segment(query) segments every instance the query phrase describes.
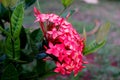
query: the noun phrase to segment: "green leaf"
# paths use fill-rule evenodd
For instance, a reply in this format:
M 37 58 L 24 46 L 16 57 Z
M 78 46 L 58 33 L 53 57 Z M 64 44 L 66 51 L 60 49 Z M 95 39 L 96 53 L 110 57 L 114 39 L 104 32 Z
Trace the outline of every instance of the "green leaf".
M 110 28 L 110 23 L 105 23 L 107 24 L 102 25 L 98 31 L 97 35 L 96 36 L 96 42 L 99 42 L 105 39 L 107 36 L 109 32 Z
M 35 53 L 33 54 L 34 55 L 39 53 L 39 50 L 38 47 L 37 47 L 36 42 L 34 40 L 36 40 L 36 36 L 38 37 L 39 36 L 41 35 L 39 35 L 37 36 L 37 33 L 36 32 L 32 35 L 32 38 L 30 33 L 30 31 L 27 31 L 28 46 L 30 47 L 30 50 L 32 50 L 32 53 Z M 40 39 L 38 40 L 39 41 Z M 35 35 L 36 35 L 36 36 Z M 38 39 L 38 38 L 37 38 Z
M 2 5 L 3 3 L 4 7 L 11 7 L 15 6 L 18 0 L 2 0 Z
M 34 55 L 39 53 L 39 50 L 35 43 L 34 44 L 33 40 L 30 40 L 30 43 L 32 51 Z
M 19 36 L 20 34 L 20 30 L 21 32 L 22 25 L 24 14 L 23 4 L 19 4 L 15 9 L 12 14 L 11 19 L 11 23 L 12 29 L 10 29 L 12 33 L 14 38 Z
M 23 19 L 24 13 L 23 4 L 19 4 L 15 9 L 12 14 L 11 19 L 11 23 L 10 28 L 11 36 L 14 38 L 12 38 L 8 36 L 6 40 L 6 50 L 5 50 L 8 57 L 16 60 L 20 58 L 20 39 L 19 38 L 22 26 Z
M 39 42 L 43 39 L 43 35 L 41 30 L 39 29 L 37 29 L 33 31 L 30 35 L 31 39 L 35 42 Z
M 104 40 L 98 43 L 95 41 L 91 42 L 88 46 L 87 44 L 86 47 L 84 49 L 83 54 L 86 55 L 87 55 L 94 52 L 104 46 L 104 45 L 106 41 Z
M 72 4 L 73 0 L 61 0 L 64 7 L 66 8 L 70 6 Z
M 20 39 L 18 38 L 14 39 L 14 41 L 13 43 L 10 37 L 9 36 L 6 40 L 6 48 L 5 52 L 6 50 L 6 55 L 10 58 L 12 59 L 13 58 L 16 60 L 20 58 Z
M 5 69 L 1 78 L 1 80 L 18 80 L 18 73 L 16 69 L 13 64 L 9 64 Z

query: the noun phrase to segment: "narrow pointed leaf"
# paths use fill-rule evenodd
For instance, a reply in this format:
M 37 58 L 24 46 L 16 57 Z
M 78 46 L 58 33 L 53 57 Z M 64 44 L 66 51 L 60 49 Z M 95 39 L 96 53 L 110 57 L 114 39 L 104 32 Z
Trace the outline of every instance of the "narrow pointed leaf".
M 5 69 L 1 78 L 1 80 L 18 80 L 18 73 L 16 69 L 13 64 L 9 64 Z
M 98 43 L 95 41 L 91 42 L 88 46 L 87 44 L 86 47 L 84 49 L 83 54 L 86 55 L 87 55 L 94 52 L 104 46 L 104 45 L 106 41 L 104 40 Z
M 64 7 L 66 8 L 70 6 L 72 4 L 73 0 L 61 0 Z
M 109 32 L 110 28 L 110 23 L 105 23 L 107 24 L 102 25 L 98 31 L 97 35 L 96 36 L 96 42 L 99 42 L 104 40 L 104 38 L 105 40 Z
M 20 39 L 19 39 L 22 26 L 23 19 L 24 13 L 23 4 L 19 4 L 15 9 L 12 14 L 11 18 L 11 22 L 10 29 L 11 35 L 13 38 L 12 40 L 12 38 L 8 36 L 6 39 L 6 51 L 5 49 L 6 53 L 6 54 L 9 58 L 14 59 L 16 60 L 20 58 Z
M 19 4 L 15 9 L 12 14 L 11 18 L 11 22 L 12 30 L 11 30 L 13 34 L 13 37 L 18 37 L 20 34 L 20 30 L 21 32 L 22 25 L 24 14 L 23 4 Z
M 5 8 L 6 7 L 11 7 L 15 6 L 18 0 L 3 0 L 1 1 Z

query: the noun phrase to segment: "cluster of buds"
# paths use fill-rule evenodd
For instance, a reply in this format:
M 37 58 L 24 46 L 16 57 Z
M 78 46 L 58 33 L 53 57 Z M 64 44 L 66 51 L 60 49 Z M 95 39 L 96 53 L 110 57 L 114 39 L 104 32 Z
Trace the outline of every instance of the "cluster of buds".
M 56 58 L 56 60 L 52 59 L 55 61 L 56 67 L 54 70 L 54 72 L 60 73 L 63 74 L 70 74 L 72 71 L 74 74 L 75 77 L 78 73 L 78 72 L 82 70 L 85 66 L 82 65 L 86 62 L 84 61 L 83 60 L 83 55 L 82 51 L 83 53 L 84 43 L 84 38 L 81 37 L 73 27 L 72 24 L 71 24 L 68 22 L 63 18 L 55 14 L 43 14 L 35 8 L 34 9 L 35 16 L 36 18 L 36 22 L 39 22 L 40 23 L 40 27 L 43 33 L 45 38 L 48 43 L 48 46 L 45 46 L 46 50 L 46 52 L 47 54 Z

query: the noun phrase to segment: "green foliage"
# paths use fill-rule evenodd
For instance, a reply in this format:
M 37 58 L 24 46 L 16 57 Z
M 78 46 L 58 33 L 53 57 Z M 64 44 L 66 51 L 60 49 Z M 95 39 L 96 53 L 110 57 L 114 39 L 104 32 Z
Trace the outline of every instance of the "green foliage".
M 45 65 L 46 67 L 46 62 L 42 60 L 37 60 L 37 63 L 36 70 L 39 75 L 43 76 L 46 72 Z
M 110 23 L 105 23 L 107 24 L 102 25 L 99 30 L 96 36 L 96 41 L 99 42 L 105 39 L 107 36 L 109 32 L 110 28 Z
M 37 29 L 33 31 L 30 36 L 31 36 L 32 39 L 36 42 L 38 42 L 42 40 L 43 39 L 43 35 L 41 30 L 39 29 Z
M 10 28 L 11 33 L 12 31 L 11 36 L 12 34 L 14 38 L 19 37 L 22 26 L 22 25 L 24 14 L 23 4 L 21 4 L 17 6 L 12 14 L 11 19 L 11 27 L 13 28 Z
M 4 7 L 8 8 L 9 6 L 9 8 L 15 6 L 18 1 L 19 0 L 2 0 L 2 5 L 3 3 Z
M 26 9 L 32 5 L 37 0 L 2 0 L 2 3 L 0 3 L 0 32 L 1 30 L 0 37 L 0 78 L 2 80 L 35 80 L 50 76 L 55 74 L 53 71 L 55 67 L 55 62 L 50 60 L 46 62 L 46 61 L 42 60 L 47 57 L 52 57 L 45 53 L 45 45 L 49 45 L 48 44 L 47 40 L 45 40 L 41 30 L 39 29 L 32 30 L 28 28 L 24 28 L 23 24 L 24 12 L 24 8 L 26 8 Z M 84 55 L 86 55 L 95 51 L 102 47 L 105 43 L 105 40 L 100 40 L 97 38 L 96 37 L 97 41 L 93 41 L 93 42 L 87 45 L 84 46 L 86 46 L 84 50 Z M 66 9 L 67 8 L 72 4 L 73 0 L 62 0 L 62 3 L 64 7 L 63 14 L 62 12 L 61 16 L 67 19 L 69 14 L 70 17 L 76 10 L 73 10 L 64 12 Z M 78 77 L 82 75 L 81 74 L 80 72 L 77 77 L 73 78 L 69 77 L 71 78 L 71 80 L 77 79 L 76 80 L 80 78 Z M 83 34 L 86 36 L 86 32 L 84 28 Z M 103 30 L 109 30 L 105 28 L 104 28 Z M 6 27 L 6 21 L 8 25 Z M 99 32 L 98 31 L 99 36 L 101 36 Z M 103 34 L 107 35 L 106 33 Z M 100 29 L 100 33 L 101 31 Z M 2 39 L 1 37 L 2 35 Z M 103 37 L 105 37 L 104 35 Z
M 13 64 L 9 64 L 5 69 L 3 72 L 3 74 L 1 78 L 1 80 L 19 80 L 18 77 L 18 73 L 16 69 Z
M 12 41 L 10 37 L 9 36 L 6 40 L 6 51 L 5 49 L 6 53 L 6 54 L 9 58 L 14 59 L 16 60 L 20 58 L 20 42 L 19 38 L 16 38 L 13 43 L 13 41 Z
M 8 36 L 6 40 L 6 54 L 9 58 L 14 59 L 16 60 L 20 58 L 20 41 L 19 37 L 22 26 L 22 24 L 24 13 L 23 4 L 19 4 L 21 5 L 18 5 L 12 14 L 11 19 L 10 32 L 10 36 L 11 34 L 12 38 Z M 6 33 L 7 35 L 7 32 Z
M 33 35 L 32 32 L 31 34 L 29 30 L 26 31 L 27 35 L 27 39 L 30 40 L 28 42 L 28 46 L 30 47 L 28 47 L 30 50 L 32 54 L 33 52 L 33 55 L 35 55 L 39 53 L 39 50 L 37 46 L 36 45 L 37 42 L 33 41 L 37 39 L 33 36 L 36 35 L 38 34 L 35 34 Z M 38 35 L 38 36 L 39 36 L 40 35 Z
M 66 8 L 70 6 L 74 0 L 61 0 L 64 7 Z
M 86 46 L 84 49 L 83 54 L 86 55 L 92 53 L 96 51 L 102 47 L 103 47 L 106 41 L 104 40 L 98 43 L 95 41 L 94 41 L 87 45 Z
M 106 38 L 108 34 L 110 27 L 110 23 L 105 23 L 107 24 L 102 25 L 99 29 L 96 36 L 96 40 L 87 45 L 85 45 L 86 47 L 84 49 L 84 55 L 86 55 L 96 51 L 102 47 L 103 47 L 106 41 Z M 85 33 L 84 32 L 84 34 L 85 34 Z

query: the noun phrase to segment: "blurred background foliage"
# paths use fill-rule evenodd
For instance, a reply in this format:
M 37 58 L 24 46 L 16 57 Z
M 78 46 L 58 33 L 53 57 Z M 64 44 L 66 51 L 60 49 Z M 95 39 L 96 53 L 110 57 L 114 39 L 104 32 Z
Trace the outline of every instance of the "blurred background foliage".
M 120 4 L 119 0 L 99 0 L 99 3 L 97 4 L 89 4 L 85 3 L 81 0 L 75 0 L 69 9 L 69 10 L 74 9 L 78 10 L 69 18 L 69 22 L 71 22 L 77 30 L 78 32 L 82 33 L 83 27 L 85 27 L 87 32 L 91 31 L 94 28 L 96 19 L 101 24 L 105 24 L 103 23 L 110 22 L 111 24 L 111 28 L 109 33 L 107 37 L 107 43 L 103 48 L 96 52 L 87 56 L 85 59 L 88 60 L 89 64 L 88 64 L 86 69 L 85 69 L 80 73 L 78 77 L 74 78 L 73 79 L 72 75 L 68 77 L 69 76 L 63 76 L 57 75 L 59 76 L 49 77 L 53 79 L 56 78 L 57 80 L 61 79 L 64 80 L 68 79 L 66 80 L 120 80 L 120 43 Z M 58 1 L 54 0 L 44 1 L 46 0 L 41 0 L 39 1 L 40 5 L 40 8 L 41 12 L 45 13 L 50 12 L 59 14 L 63 8 L 63 6 L 61 5 L 59 0 Z M 88 42 L 93 40 L 94 39 L 96 34 L 92 34 L 94 35 L 88 36 Z M 33 12 L 30 8 L 26 13 L 26 14 L 30 19 L 29 15 L 32 15 L 32 11 Z M 25 24 L 26 26 L 29 22 L 26 17 L 24 25 Z M 38 25 L 35 26 L 38 27 Z M 45 79 L 48 80 L 50 79 Z M 29 25 L 28 26 L 29 28 Z
M 97 4 L 88 4 L 84 2 L 81 0 L 74 0 L 73 4 L 71 5 L 67 11 L 75 9 L 76 11 L 68 20 L 70 21 L 80 34 L 85 26 L 86 32 L 88 32 L 94 29 L 96 22 L 96 21 L 101 24 L 103 24 L 107 22 L 110 22 L 111 24 L 111 28 L 109 33 L 107 37 L 107 42 L 105 46 L 103 48 L 96 52 L 92 54 L 86 56 L 85 59 L 86 60 L 90 63 L 86 65 L 88 67 L 81 71 L 78 76 L 74 78 L 72 74 L 70 76 L 66 75 L 64 76 L 58 75 L 50 76 L 48 75 L 51 74 L 55 74 L 51 72 L 47 75 L 50 77 L 46 78 L 46 76 L 45 76 L 40 75 L 45 79 L 42 80 L 120 80 L 120 38 L 120 4 L 119 0 L 99 0 L 99 3 Z M 25 12 L 25 16 L 23 22 L 23 26 L 26 28 L 31 28 L 31 30 L 39 28 L 39 24 L 35 23 L 34 22 L 35 19 L 33 11 L 33 7 L 36 6 L 39 8 L 42 13 L 54 13 L 58 14 L 62 11 L 63 7 L 60 3 L 62 2 L 59 0 L 39 0 L 35 2 L 35 0 L 22 0 L 20 1 L 25 1 L 25 8 L 26 8 Z M 21 77 L 28 76 L 27 79 L 29 79 L 29 76 L 34 74 L 35 72 L 28 74 L 25 73 L 27 72 L 31 72 L 32 69 L 34 69 L 34 64 L 35 66 L 37 62 L 35 61 L 31 62 L 33 63 L 23 65 L 23 66 L 21 67 L 25 69 L 25 71 L 21 73 L 23 73 L 25 74 Z M 9 18 L 6 18 L 10 15 L 6 15 L 7 11 L 5 8 L 4 10 L 0 10 L 0 18 L 2 18 L 9 22 Z M 87 37 L 88 43 L 92 41 L 95 37 L 96 34 L 92 34 L 92 35 Z M 3 50 L 0 50 L 0 55 L 3 59 L 5 57 L 2 53 Z M 48 62 L 47 66 L 48 65 L 54 65 L 54 63 Z M 39 66 L 42 66 L 38 63 L 40 65 L 37 67 L 38 71 L 40 71 Z M 13 66 L 11 64 L 7 66 L 9 67 Z M 38 7 L 38 1 L 40 5 Z M 1 48 L 4 45 L 0 45 Z M 2 67 L 3 66 L 0 66 L 0 70 Z M 53 67 L 53 66 L 49 68 L 52 69 Z M 3 6 L 1 5 L 0 5 L 1 8 Z M 29 34 L 29 31 L 26 33 Z M 29 59 L 31 60 L 30 56 Z M 5 13 L 4 14 L 4 15 L 1 14 Z M 43 65 L 42 65 L 43 67 L 45 66 Z M 20 71 L 21 69 L 21 68 L 19 69 Z M 1 40 L 1 35 L 0 38 Z

